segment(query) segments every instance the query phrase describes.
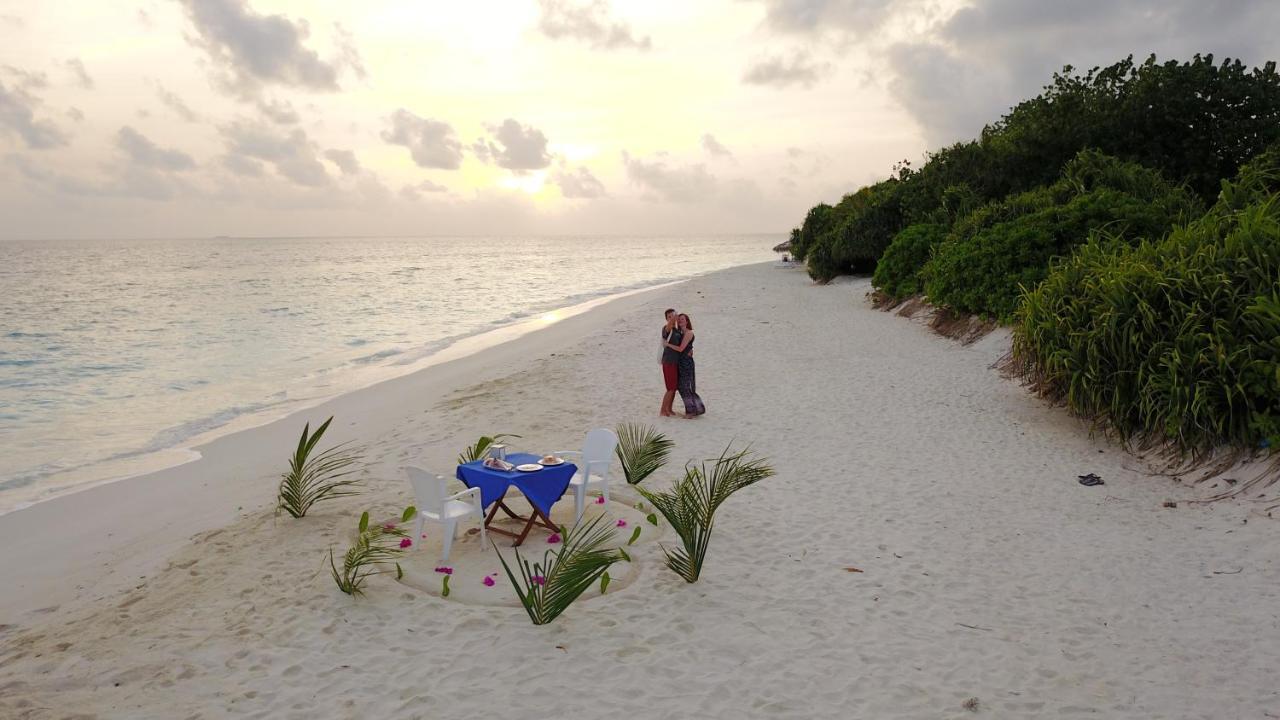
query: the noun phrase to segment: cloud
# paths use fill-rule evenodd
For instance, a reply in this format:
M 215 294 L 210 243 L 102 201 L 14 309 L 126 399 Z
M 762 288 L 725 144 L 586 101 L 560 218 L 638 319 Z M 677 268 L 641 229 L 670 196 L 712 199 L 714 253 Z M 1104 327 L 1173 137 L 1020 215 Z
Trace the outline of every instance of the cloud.
M 831 65 L 824 63 L 820 64 L 811 61 L 807 53 L 797 52 L 788 59 L 778 56 L 765 57 L 754 61 L 743 76 L 744 83 L 782 88 L 798 85 L 803 88 L 808 88 L 818 82 L 822 75 L 831 70 Z
M 273 99 L 259 100 L 255 103 L 257 108 L 262 115 L 273 122 L 284 125 L 298 124 L 300 117 L 290 102 Z
M 482 160 L 513 171 L 525 171 L 543 169 L 550 165 L 552 159 L 547 149 L 548 140 L 541 131 L 531 126 L 525 126 L 513 119 L 507 118 L 502 124 L 487 126 L 496 144 L 489 140 L 479 140 L 471 147 L 477 156 Z
M 71 107 L 66 112 L 67 116 L 76 122 L 83 122 L 85 115 L 79 108 Z
M 716 139 L 711 133 L 705 133 L 702 137 L 701 141 L 703 147 L 710 155 L 718 157 L 732 157 L 733 153 Z
M 334 30 L 338 55 L 338 64 L 345 66 L 359 79 L 363 80 L 367 78 L 367 71 L 364 65 L 363 60 L 354 42 L 354 37 L 350 31 L 340 23 L 334 23 Z
M 284 134 L 269 127 L 238 122 L 222 128 L 221 131 L 228 144 L 228 155 L 263 161 L 272 165 L 277 173 L 299 185 L 310 187 L 322 187 L 330 184 L 331 179 L 318 157 L 318 148 L 300 128 Z M 247 163 L 224 160 L 224 164 L 235 170 L 235 165 L 245 168 L 253 167 Z M 239 174 L 253 174 L 251 170 Z
M 178 117 L 187 122 L 197 122 L 199 117 L 178 95 L 157 84 L 156 89 L 157 94 L 161 102 L 176 114 Z
M 225 75 L 219 80 L 224 87 L 244 97 L 253 97 L 263 85 L 287 86 L 314 91 L 338 91 L 338 69 L 334 64 L 323 61 L 316 52 L 304 45 L 309 36 L 309 27 L 303 19 L 295 23 L 282 15 L 264 15 L 256 13 L 242 0 L 181 0 L 197 34 L 189 40 L 196 46 L 204 49 Z
M 125 125 L 117 132 L 116 145 L 133 163 L 139 166 L 165 171 L 181 171 L 193 169 L 196 162 L 187 154 L 177 150 L 161 148 L 131 127 Z
M 564 39 L 584 42 L 596 49 L 634 49 L 647 52 L 651 47 L 650 37 L 637 38 L 628 24 L 613 20 L 608 3 L 604 0 L 592 0 L 586 3 L 576 3 L 569 0 L 539 0 L 540 11 L 539 30 L 546 36 L 554 40 Z
M 324 156 L 335 164 L 344 175 L 357 175 L 361 172 L 361 167 L 354 153 L 350 150 L 330 149 L 324 152 Z
M 265 169 L 262 163 L 243 155 L 228 153 L 222 157 L 222 164 L 229 170 L 237 175 L 245 177 L 262 177 L 265 173 Z
M 415 185 L 406 185 L 401 189 L 400 194 L 402 198 L 411 202 L 419 202 L 422 198 L 422 193 L 435 194 L 448 193 L 449 189 L 446 186 L 440 185 L 429 180 L 424 180 Z
M 679 167 L 670 166 L 664 159 L 645 160 L 633 157 L 624 151 L 623 160 L 627 175 L 632 183 L 643 189 L 646 199 L 661 200 L 676 203 L 692 203 L 708 199 L 715 194 L 717 187 L 716 178 L 708 172 L 702 164 Z
M 563 196 L 570 199 L 592 199 L 602 197 L 607 194 L 604 185 L 584 166 L 579 166 L 576 170 L 558 169 L 552 176 L 552 180 L 560 189 Z
M 16 89 L 26 92 L 48 88 L 49 83 L 47 73 L 26 70 L 10 65 L 4 65 L 0 70 L 7 76 L 13 79 Z
M 83 62 L 79 58 L 74 58 L 66 61 L 65 65 L 72 73 L 78 85 L 84 89 L 93 89 L 96 83 L 88 73 Z
M 1200 0 L 1137 0 L 1122 3 L 1093 0 L 1071 3 L 1029 3 L 1018 0 L 975 0 L 912 40 L 889 47 L 885 54 L 891 78 L 889 89 L 921 126 L 931 146 L 977 136 L 985 124 L 994 121 L 1016 103 L 1035 94 L 1050 81 L 1052 73 L 1069 64 L 1079 69 L 1111 64 L 1132 53 L 1139 61 L 1154 52 L 1162 59 L 1188 60 L 1194 53 L 1214 53 L 1218 58 L 1234 57 L 1258 65 L 1280 54 L 1274 28 L 1280 25 L 1280 4 L 1266 0 L 1244 0 L 1228 3 L 1207 3 Z
M 450 124 L 440 121 L 420 117 L 402 108 L 388 117 L 389 127 L 381 132 L 380 136 L 386 142 L 408 148 L 415 163 L 424 168 L 455 169 L 461 166 L 462 147 Z
M 67 145 L 69 141 L 68 137 L 58 126 L 47 120 L 42 120 L 35 117 L 34 109 L 40 102 L 20 87 L 10 91 L 0 82 L 0 131 L 5 131 L 18 137 L 31 149 L 49 149 Z
M 804 34 L 838 31 L 856 35 L 864 35 L 878 29 L 889 16 L 893 0 L 760 0 L 766 9 L 765 25 L 772 30 L 782 33 Z
M 17 155 L 10 155 L 6 160 L 17 169 L 29 182 L 64 196 L 140 199 L 155 201 L 168 201 L 180 194 L 189 193 L 192 188 L 180 178 L 157 169 L 131 163 L 121 166 L 107 166 L 108 175 L 100 179 L 92 180 L 61 173 L 51 169 L 44 164 L 32 164 L 27 158 Z
M 10 14 L 0 14 L 0 26 L 4 26 L 16 29 L 24 28 L 26 24 L 22 17 Z

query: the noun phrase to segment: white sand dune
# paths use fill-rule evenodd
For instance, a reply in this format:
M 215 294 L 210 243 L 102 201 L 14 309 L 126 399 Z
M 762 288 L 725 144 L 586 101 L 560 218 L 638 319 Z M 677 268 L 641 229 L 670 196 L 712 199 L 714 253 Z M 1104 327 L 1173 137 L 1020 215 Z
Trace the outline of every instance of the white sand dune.
M 725 271 L 620 301 L 462 362 L 372 388 L 306 414 L 313 421 L 336 409 L 335 439 L 355 438 L 366 446 L 368 494 L 320 505 L 302 521 L 272 515 L 274 484 L 301 418 L 207 449 L 205 459 L 155 478 L 118 483 L 0 518 L 4 611 L 0 633 L 0 718 L 389 718 L 434 717 L 693 718 L 1280 718 L 1280 527 L 1242 500 L 1164 508 L 1194 491 L 1141 470 L 1143 464 L 989 369 L 1009 346 L 1002 331 L 964 348 L 864 302 L 865 280 L 813 287 L 801 271 L 759 265 Z M 342 595 L 327 576 L 326 551 L 344 542 L 362 509 L 390 518 L 412 499 L 399 467 L 409 463 L 450 471 L 455 454 L 482 432 L 515 432 L 532 451 L 575 446 L 587 427 L 653 421 L 676 440 L 675 464 L 646 482 L 663 487 L 686 459 L 714 457 L 730 442 L 770 457 L 779 474 L 734 496 L 721 510 L 703 579 L 689 586 L 663 566 L 654 536 L 636 544 L 624 583 L 590 596 L 549 626 L 533 627 L 520 608 L 500 599 L 510 583 L 482 588 L 489 566 L 473 534 L 460 538 L 451 598 L 436 596 L 431 545 L 413 558 L 411 584 L 375 577 L 363 599 Z M 658 420 L 659 374 L 654 355 L 661 310 L 670 304 L 694 316 L 700 390 L 710 412 L 699 420 Z M 625 490 L 604 511 L 640 523 Z M 1092 471 L 1105 486 L 1083 488 L 1075 477 Z M 548 546 L 537 530 L 528 547 L 539 554 Z

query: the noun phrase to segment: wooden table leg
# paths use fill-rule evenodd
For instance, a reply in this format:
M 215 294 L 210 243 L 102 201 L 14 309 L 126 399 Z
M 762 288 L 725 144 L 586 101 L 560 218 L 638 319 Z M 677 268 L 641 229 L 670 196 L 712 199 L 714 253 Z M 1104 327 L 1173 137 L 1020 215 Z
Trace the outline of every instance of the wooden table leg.
M 528 518 L 519 515 L 513 511 L 503 502 L 505 493 L 495 501 L 484 522 L 486 529 L 490 532 L 505 535 L 516 539 L 511 547 L 519 547 L 528 534 L 534 522 L 541 514 L 536 507 Z M 522 532 L 517 533 L 498 527 L 494 527 L 492 523 L 499 509 L 511 518 L 527 522 Z

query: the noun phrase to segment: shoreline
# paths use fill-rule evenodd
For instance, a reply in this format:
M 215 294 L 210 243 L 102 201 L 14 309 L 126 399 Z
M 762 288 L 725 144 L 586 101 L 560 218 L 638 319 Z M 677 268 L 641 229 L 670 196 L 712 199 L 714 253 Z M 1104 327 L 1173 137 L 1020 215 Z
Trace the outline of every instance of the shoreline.
M 501 343 L 510 342 L 550 324 L 581 313 L 612 300 L 685 282 L 707 273 L 699 273 L 688 277 L 610 292 L 567 305 L 546 309 L 536 307 L 516 318 L 500 322 L 492 327 L 430 343 L 421 349 L 422 354 L 409 362 L 402 361 L 373 367 L 351 368 L 341 388 L 328 393 L 265 405 L 259 409 L 236 415 L 210 428 L 199 431 L 168 446 L 154 449 L 127 450 L 105 458 L 35 479 L 33 484 L 62 476 L 93 475 L 92 478 L 44 491 L 33 499 L 20 500 L 11 507 L 0 508 L 0 518 L 36 505 L 97 487 L 180 467 L 199 460 L 204 456 L 200 449 L 218 439 L 273 423 L 307 411 L 324 403 L 387 381 L 406 376 Z M 103 475 L 101 469 L 124 466 Z M 198 423 L 206 419 L 198 418 L 189 422 Z M 21 496 L 19 488 L 10 493 Z M 248 401 L 250 405 L 263 403 Z
M 198 533 L 222 527 L 259 508 L 265 496 L 274 506 L 275 484 L 218 483 L 221 475 L 252 474 L 256 468 L 275 459 L 282 470 L 304 421 L 315 425 L 331 414 L 336 418 L 325 437 L 326 444 L 344 442 L 386 425 L 388 421 L 364 410 L 366 395 L 391 400 L 403 390 L 431 394 L 462 381 L 469 373 L 485 373 L 510 363 L 517 342 L 528 337 L 533 354 L 613 320 L 649 295 L 709 274 L 752 266 L 748 264 L 607 295 L 464 337 L 415 363 L 412 368 L 260 421 L 254 414 L 235 419 L 212 434 L 201 434 L 180 449 L 195 455 L 182 463 L 100 482 L 0 514 L 0 574 L 16 579 L 0 588 L 0 625 L 11 623 L 31 612 L 81 599 L 81 591 L 91 587 L 100 594 L 127 588 L 132 581 L 151 575 L 173 552 Z M 95 571 L 98 559 L 116 556 L 124 547 L 134 550 L 107 572 Z M 82 520 L 49 538 L 40 529 L 59 524 L 68 516 Z M 142 499 L 160 508 L 159 516 L 136 509 Z M 39 567 L 59 568 L 57 573 L 32 572 Z M 91 559 L 84 557 L 83 546 L 94 546 Z

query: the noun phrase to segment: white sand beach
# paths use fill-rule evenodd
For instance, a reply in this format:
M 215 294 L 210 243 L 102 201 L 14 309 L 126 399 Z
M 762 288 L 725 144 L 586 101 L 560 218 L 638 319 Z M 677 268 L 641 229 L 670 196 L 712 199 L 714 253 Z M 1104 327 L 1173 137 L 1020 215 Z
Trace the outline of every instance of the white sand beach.
M 1142 462 L 991 369 L 1009 347 L 1004 330 L 965 347 L 866 303 L 866 279 L 814 286 L 802 271 L 761 264 L 727 270 L 612 301 L 504 344 L 339 398 L 303 414 L 214 441 L 195 463 L 61 497 L 0 518 L 0 717 L 5 718 L 743 718 L 1280 718 L 1280 525 L 1247 500 L 1188 503 L 1213 491 L 1149 473 Z M 379 575 L 357 599 L 338 592 L 328 572 L 327 551 L 343 549 L 361 511 L 389 519 L 413 501 L 401 467 L 413 464 L 452 474 L 456 454 L 483 433 L 518 433 L 517 446 L 537 453 L 579 446 L 586 429 L 632 421 L 654 423 L 676 442 L 672 464 L 645 482 L 658 489 L 672 482 L 683 463 L 747 445 L 772 462 L 778 474 L 737 494 L 720 510 L 703 578 L 687 585 L 661 562 L 662 531 L 648 526 L 615 467 L 614 502 L 589 507 L 647 530 L 606 595 L 592 590 L 551 625 L 531 626 L 504 576 L 483 586 L 497 559 L 472 534 L 459 538 L 450 598 L 437 594 L 433 544 L 411 555 L 404 583 Z M 364 447 L 366 493 L 318 505 L 300 521 L 273 512 L 276 485 L 302 424 L 337 416 L 325 443 L 352 440 Z M 670 305 L 691 314 L 697 330 L 698 386 L 709 413 L 698 420 L 658 419 L 661 379 L 654 357 L 662 310 Z M 547 533 L 536 529 L 525 547 L 540 557 Z M 1106 485 L 1083 487 L 1076 476 L 1101 475 Z

